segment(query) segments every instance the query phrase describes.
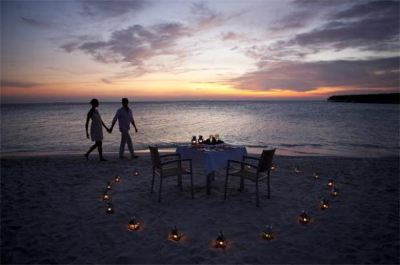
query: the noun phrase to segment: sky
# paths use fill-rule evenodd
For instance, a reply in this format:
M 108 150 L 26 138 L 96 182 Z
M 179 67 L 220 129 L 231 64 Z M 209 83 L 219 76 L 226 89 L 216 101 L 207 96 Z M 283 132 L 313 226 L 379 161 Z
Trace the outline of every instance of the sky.
M 1 102 L 86 102 L 93 98 L 98 98 L 102 101 L 119 101 L 122 96 L 139 101 L 156 100 L 264 100 L 287 99 L 324 99 L 330 95 L 399 92 L 400 1 L 355 1 L 341 0 L 327 1 L 297 0 L 216 0 L 210 1 L 166 0 L 94 1 L 90 0 L 48 1 L 3 1 L 1 3 Z

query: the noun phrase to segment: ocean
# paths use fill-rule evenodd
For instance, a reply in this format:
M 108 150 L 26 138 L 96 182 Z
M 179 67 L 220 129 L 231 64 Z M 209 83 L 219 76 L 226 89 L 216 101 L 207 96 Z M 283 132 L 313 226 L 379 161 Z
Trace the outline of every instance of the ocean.
M 166 148 L 189 143 L 193 135 L 202 135 L 206 138 L 211 134 L 219 134 L 221 139 L 227 143 L 237 145 L 244 145 L 254 148 L 276 147 L 278 154 L 299 155 L 333 155 L 362 157 L 398 155 L 400 150 L 399 137 L 399 105 L 378 104 L 338 103 L 322 101 L 179 101 L 177 102 L 136 102 L 130 103 L 139 132 L 131 131 L 135 149 L 147 149 L 147 145 L 154 144 Z M 90 107 L 89 103 L 49 103 L 47 104 L 13 104 L 1 105 L 1 154 L 12 154 L 26 152 L 55 152 L 59 153 L 70 152 L 85 153 L 92 143 L 85 135 L 85 120 Z M 104 130 L 103 148 L 105 152 L 118 152 L 120 139 L 117 123 L 113 133 L 109 134 Z M 121 103 L 100 103 L 99 111 L 105 124 L 109 126 L 116 111 Z

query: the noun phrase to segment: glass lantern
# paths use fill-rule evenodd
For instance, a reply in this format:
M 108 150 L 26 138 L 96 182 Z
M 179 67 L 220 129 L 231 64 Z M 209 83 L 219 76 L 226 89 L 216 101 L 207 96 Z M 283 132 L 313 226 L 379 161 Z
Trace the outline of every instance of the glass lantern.
M 225 237 L 222 232 L 223 231 L 221 231 L 216 239 L 215 244 L 215 248 L 221 248 L 225 249 L 226 247 L 226 241 Z
M 191 144 L 194 145 L 198 144 L 197 143 L 197 137 L 196 136 L 192 136 Z
M 304 225 L 308 224 L 311 220 L 311 218 L 304 209 L 300 215 L 299 215 L 298 219 L 299 223 Z

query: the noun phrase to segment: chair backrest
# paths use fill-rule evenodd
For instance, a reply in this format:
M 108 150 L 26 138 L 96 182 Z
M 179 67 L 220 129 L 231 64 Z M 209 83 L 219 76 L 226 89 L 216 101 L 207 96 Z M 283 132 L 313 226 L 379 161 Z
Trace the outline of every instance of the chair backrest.
M 153 146 L 149 146 L 149 148 L 150 152 L 153 165 L 153 167 L 158 168 L 160 167 L 161 162 L 159 153 L 158 148 L 158 147 Z
M 273 157 L 276 149 L 273 149 L 269 150 L 263 150 L 263 152 L 262 152 L 258 167 L 258 171 L 261 172 L 265 172 L 270 170 L 272 166 Z

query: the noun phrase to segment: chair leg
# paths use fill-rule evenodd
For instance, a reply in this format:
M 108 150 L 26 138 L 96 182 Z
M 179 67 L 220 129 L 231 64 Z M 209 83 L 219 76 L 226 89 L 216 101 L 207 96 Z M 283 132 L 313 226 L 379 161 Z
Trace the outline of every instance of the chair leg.
M 209 173 L 208 175 L 207 173 L 206 180 L 206 194 L 209 195 L 211 194 L 211 178 L 213 173 Z
M 256 183 L 256 206 L 259 207 L 259 193 L 258 180 L 254 183 Z
M 155 175 L 155 171 L 153 167 L 152 181 L 151 184 L 151 193 L 154 193 L 154 185 Z
M 182 175 L 178 175 L 178 186 L 181 192 L 182 191 L 183 191 L 182 179 Z
M 224 199 L 225 201 L 227 197 L 227 193 L 228 179 L 228 174 L 226 174 L 225 185 L 224 195 Z
M 182 175 L 178 175 L 177 184 L 181 191 L 183 190 L 182 185 Z
M 242 176 L 240 179 L 240 186 L 239 191 L 242 192 L 243 192 L 244 188 L 244 179 Z
M 159 195 L 158 202 L 161 202 L 161 198 L 162 184 L 163 178 L 164 177 L 160 176 L 160 180 L 159 191 Z
M 268 171 L 267 178 L 267 194 L 269 200 L 270 198 L 270 171 Z
M 194 195 L 193 180 L 193 174 L 191 171 L 190 175 L 191 181 L 191 191 L 192 199 L 194 199 Z

